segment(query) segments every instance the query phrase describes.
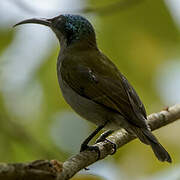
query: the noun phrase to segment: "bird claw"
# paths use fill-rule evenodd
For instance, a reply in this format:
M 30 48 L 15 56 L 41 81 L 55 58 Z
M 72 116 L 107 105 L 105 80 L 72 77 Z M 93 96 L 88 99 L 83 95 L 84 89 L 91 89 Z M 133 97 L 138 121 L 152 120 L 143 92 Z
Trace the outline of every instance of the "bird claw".
M 111 143 L 113 150 L 111 154 L 112 155 L 116 153 L 117 149 L 117 145 L 115 143 L 108 139 L 106 139 L 104 140 L 110 143 Z
M 101 137 L 99 138 L 94 142 L 97 143 L 101 142 L 106 141 L 110 143 L 111 143 L 111 144 L 113 148 L 113 152 L 110 154 L 112 155 L 116 153 L 117 149 L 117 145 L 115 143 L 108 139 Z
M 106 140 L 106 138 L 104 138 L 100 136 L 100 137 L 96 139 L 95 144 L 100 143 L 98 142 L 102 142 Z
M 94 151 L 98 153 L 98 157 L 97 160 L 101 159 L 100 158 L 100 156 L 101 154 L 98 146 L 91 146 L 84 144 L 82 144 L 81 147 L 80 152 L 82 152 L 86 150 L 87 151 Z
M 94 151 L 98 153 L 97 161 L 98 159 L 99 161 L 101 154 L 99 148 L 100 147 L 94 146 L 90 146 L 86 144 L 82 144 L 80 150 L 80 152 L 82 152 L 86 150 L 89 151 Z M 84 168 L 86 171 L 90 169 L 86 167 Z

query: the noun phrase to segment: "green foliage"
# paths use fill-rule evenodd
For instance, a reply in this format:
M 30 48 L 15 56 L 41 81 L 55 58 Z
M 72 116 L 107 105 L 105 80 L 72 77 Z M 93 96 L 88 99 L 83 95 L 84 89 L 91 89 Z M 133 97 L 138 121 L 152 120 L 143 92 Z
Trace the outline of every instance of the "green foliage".
M 12 42 L 14 34 L 14 31 L 10 30 L 12 31 L 8 30 L 4 31 L 6 30 L 1 30 L 0 28 L 0 54 L 6 49 L 8 45 Z

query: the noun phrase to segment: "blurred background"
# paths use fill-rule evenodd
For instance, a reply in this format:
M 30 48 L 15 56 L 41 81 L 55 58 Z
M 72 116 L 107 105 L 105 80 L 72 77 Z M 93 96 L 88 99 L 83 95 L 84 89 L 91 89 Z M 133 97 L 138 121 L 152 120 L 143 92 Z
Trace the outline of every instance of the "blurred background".
M 81 143 L 95 127 L 78 116 L 71 109 L 65 102 L 60 91 L 57 79 L 56 70 L 56 61 L 59 49 L 59 44 L 54 34 L 46 27 L 38 25 L 24 25 L 13 29 L 12 26 L 16 23 L 27 18 L 38 17 L 52 17 L 64 13 L 77 13 L 83 15 L 91 21 L 96 30 L 98 44 L 100 49 L 114 62 L 135 88 L 144 103 L 148 113 L 157 112 L 166 107 L 180 102 L 180 30 L 180 0 L 111 0 L 50 0 L 39 0 L 35 1 L 21 0 L 1 0 L 0 5 L 0 97 L 0 162 L 19 162 L 30 161 L 38 159 L 56 159 L 63 161 L 73 154 L 79 151 Z M 162 163 L 157 160 L 149 147 L 144 145 L 138 140 L 132 142 L 119 149 L 116 154 L 105 159 L 89 167 L 89 171 L 82 170 L 74 179 L 88 179 L 117 180 L 126 179 L 159 180 L 163 179 L 180 180 L 180 143 L 178 143 L 180 138 L 180 120 L 176 122 L 154 132 L 171 155 L 173 160 L 173 164 Z

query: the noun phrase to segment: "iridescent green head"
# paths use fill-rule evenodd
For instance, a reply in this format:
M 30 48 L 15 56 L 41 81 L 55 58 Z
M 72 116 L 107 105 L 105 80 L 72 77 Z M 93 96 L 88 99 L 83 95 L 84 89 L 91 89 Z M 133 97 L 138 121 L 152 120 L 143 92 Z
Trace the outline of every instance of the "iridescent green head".
M 93 27 L 89 21 L 83 17 L 78 15 L 74 15 L 66 14 L 67 15 L 62 15 L 54 19 L 52 22 L 54 24 L 55 30 L 55 31 L 59 31 L 67 38 L 68 44 L 75 42 L 92 34 L 96 34 L 94 33 L 94 29 Z
M 18 25 L 28 23 L 33 23 L 45 25 L 51 27 L 52 30 L 56 33 L 57 37 L 61 40 L 66 40 L 67 44 L 68 45 L 69 45 L 80 40 L 85 39 L 89 37 L 93 37 L 95 41 L 95 32 L 93 27 L 89 21 L 83 17 L 79 15 L 64 14 L 50 19 L 31 19 L 25 20 L 15 25 L 15 26 Z

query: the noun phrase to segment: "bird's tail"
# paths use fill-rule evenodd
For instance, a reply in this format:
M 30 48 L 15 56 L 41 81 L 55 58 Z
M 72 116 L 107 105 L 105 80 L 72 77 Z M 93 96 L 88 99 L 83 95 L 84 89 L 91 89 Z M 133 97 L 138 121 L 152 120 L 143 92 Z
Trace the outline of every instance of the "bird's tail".
M 149 129 L 133 127 L 133 130 L 134 132 L 142 142 L 146 144 L 151 146 L 154 153 L 158 159 L 158 160 L 162 161 L 166 161 L 170 163 L 172 162 L 172 160 L 169 154 L 165 149 L 158 141 L 157 139 L 152 133 Z

